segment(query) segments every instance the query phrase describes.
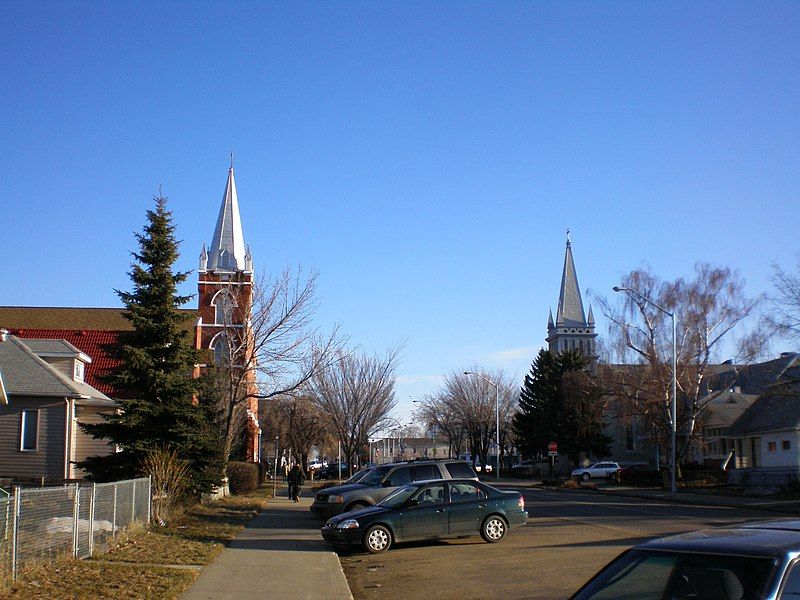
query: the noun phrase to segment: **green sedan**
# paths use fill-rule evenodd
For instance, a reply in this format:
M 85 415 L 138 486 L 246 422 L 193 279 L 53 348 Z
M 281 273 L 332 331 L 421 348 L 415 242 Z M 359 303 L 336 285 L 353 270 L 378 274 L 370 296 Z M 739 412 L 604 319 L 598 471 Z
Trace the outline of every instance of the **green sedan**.
M 415 482 L 399 488 L 374 506 L 341 514 L 329 519 L 321 529 L 324 540 L 337 546 L 360 546 L 371 553 L 385 552 L 393 543 L 407 541 L 481 535 L 487 543 L 499 542 L 510 528 L 525 524 L 527 520 L 523 496 L 518 492 L 503 491 L 473 480 L 462 479 Z

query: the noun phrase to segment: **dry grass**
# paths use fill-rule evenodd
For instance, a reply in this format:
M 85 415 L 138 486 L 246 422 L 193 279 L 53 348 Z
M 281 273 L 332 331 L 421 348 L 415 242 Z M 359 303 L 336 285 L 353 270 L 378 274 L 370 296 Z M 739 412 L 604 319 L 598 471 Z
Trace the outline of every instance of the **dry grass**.
M 268 496 L 264 488 L 251 495 L 227 498 L 211 506 L 194 506 L 175 519 L 169 526 L 133 529 L 118 537 L 108 552 L 83 561 L 66 558 L 46 564 L 28 565 L 20 571 L 16 582 L 0 581 L 0 598 L 20 599 L 43 598 L 49 600 L 84 599 L 173 599 L 186 589 L 198 574 L 198 570 L 170 568 L 166 565 L 202 565 L 210 563 L 255 514 Z
M 198 575 L 198 571 L 113 565 L 68 559 L 62 559 L 46 565 L 35 565 L 22 570 L 16 582 L 1 597 L 12 599 L 22 599 L 45 598 L 49 600 L 97 599 L 137 600 L 144 599 L 168 600 L 177 598 Z

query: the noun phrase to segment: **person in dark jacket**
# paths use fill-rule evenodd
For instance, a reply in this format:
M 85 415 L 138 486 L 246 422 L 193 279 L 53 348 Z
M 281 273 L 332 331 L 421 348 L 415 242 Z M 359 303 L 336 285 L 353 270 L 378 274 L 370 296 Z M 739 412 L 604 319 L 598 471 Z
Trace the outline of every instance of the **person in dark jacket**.
M 305 476 L 302 469 L 299 464 L 295 464 L 289 472 L 287 477 L 289 492 L 289 498 L 295 502 L 299 502 L 300 493 L 300 489 L 305 480 Z

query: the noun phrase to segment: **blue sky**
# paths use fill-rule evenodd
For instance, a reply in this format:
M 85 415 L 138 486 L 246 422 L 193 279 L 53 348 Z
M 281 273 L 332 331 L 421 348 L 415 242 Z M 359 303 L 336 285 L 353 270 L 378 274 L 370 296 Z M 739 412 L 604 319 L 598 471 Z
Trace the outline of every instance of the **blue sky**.
M 397 392 L 399 415 L 407 414 L 411 399 L 434 390 L 442 373 L 477 365 L 522 377 L 544 340 L 548 309 L 557 303 L 567 226 L 570 230 L 581 289 L 607 296 L 623 274 L 645 263 L 663 278 L 690 277 L 698 259 L 740 270 L 752 295 L 769 290 L 772 261 L 792 267 L 800 213 L 800 4 L 788 2 L 591 2 L 408 2 L 250 3 L 6 3 L 0 49 L 0 164 L 5 254 L 0 300 L 5 305 L 60 306 L 118 306 L 113 288 L 128 289 L 129 253 L 159 184 L 168 198 L 182 246 L 181 269 L 196 269 L 201 243 L 210 240 L 233 149 L 244 231 L 259 272 L 299 263 L 320 271 L 318 322 L 325 328 L 338 321 L 354 342 L 373 350 L 406 341 Z

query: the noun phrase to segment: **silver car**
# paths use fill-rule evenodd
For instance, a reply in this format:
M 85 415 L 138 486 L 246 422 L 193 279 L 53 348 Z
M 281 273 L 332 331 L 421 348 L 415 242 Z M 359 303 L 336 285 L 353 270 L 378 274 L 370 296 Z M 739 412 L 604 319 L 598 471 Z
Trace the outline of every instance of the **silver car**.
M 609 478 L 618 471 L 620 470 L 620 466 L 615 462 L 609 462 L 607 461 L 595 463 L 587 467 L 573 470 L 571 474 L 575 478 L 579 478 L 585 481 L 587 481 L 593 478 Z

